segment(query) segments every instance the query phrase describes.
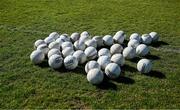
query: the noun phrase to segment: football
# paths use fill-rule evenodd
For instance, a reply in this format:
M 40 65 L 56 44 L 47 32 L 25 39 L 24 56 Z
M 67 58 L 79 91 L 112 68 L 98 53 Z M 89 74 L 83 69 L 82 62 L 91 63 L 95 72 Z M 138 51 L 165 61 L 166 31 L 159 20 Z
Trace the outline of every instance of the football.
M 110 52 L 113 56 L 113 54 L 122 53 L 123 49 L 123 47 L 119 44 L 113 44 L 110 49 Z
M 113 37 L 114 42 L 119 44 L 123 44 L 124 41 L 126 37 L 126 33 L 125 35 L 124 31 L 118 31 Z
M 106 56 L 100 56 L 97 61 L 103 71 L 106 67 L 111 61 L 110 62 L 110 57 Z
M 126 59 L 132 59 L 136 57 L 136 49 L 132 47 L 126 47 L 123 51 L 123 55 L 125 58 Z
M 48 58 L 49 58 L 53 55 L 55 54 L 60 55 L 61 55 L 61 53 L 59 49 L 54 48 L 54 49 L 49 50 L 48 53 Z
M 138 41 L 140 44 L 141 40 L 141 36 L 137 33 L 132 33 L 134 34 L 131 34 L 129 39 L 131 40 L 134 39 Z
M 55 54 L 51 56 L 50 57 L 48 61 L 49 66 L 54 69 L 57 69 L 61 67 L 63 63 L 63 59 L 60 55 L 56 54 Z
M 110 63 L 106 66 L 105 70 L 105 74 L 111 79 L 115 79 L 119 77 L 121 72 L 121 69 L 118 64 L 114 63 Z
M 110 50 L 106 48 L 103 48 L 99 50 L 98 53 L 98 57 L 106 55 L 105 56 L 111 57 L 111 55 Z
M 77 58 L 71 55 L 67 56 L 64 60 L 64 65 L 66 69 L 71 70 L 75 69 L 78 65 L 78 61 Z
M 75 50 L 85 50 L 86 46 L 84 43 L 81 43 L 80 45 L 79 40 L 78 40 L 74 42 L 74 46 Z
M 42 63 L 42 62 L 45 58 L 45 57 L 44 53 L 40 50 L 35 50 L 31 53 L 30 58 L 30 59 L 34 64 L 38 64 Z
M 96 68 L 101 69 L 100 65 L 95 61 L 94 60 L 92 61 L 87 62 L 87 64 L 85 66 L 85 72 L 88 73 L 89 71 L 90 70 Z
M 85 43 L 86 47 L 90 47 L 91 46 L 95 48 L 97 48 L 97 44 L 95 40 L 91 39 L 87 40 Z
M 146 59 L 141 59 L 137 64 L 137 70 L 142 73 L 149 73 L 150 72 L 152 68 L 152 64 L 150 60 Z
M 111 62 L 118 64 L 119 66 L 123 66 L 125 62 L 125 59 L 122 54 L 114 54 L 111 58 Z
M 139 44 L 141 45 L 137 46 L 136 50 L 136 54 L 140 56 L 146 56 L 148 54 L 150 50 L 148 46 L 144 44 Z
M 109 46 L 113 45 L 113 37 L 110 35 L 105 35 L 103 38 L 103 42 L 105 46 Z
M 86 57 L 85 53 L 81 50 L 78 50 L 74 52 L 73 56 L 77 58 L 79 64 L 82 64 L 86 62 Z
M 62 53 L 64 58 L 69 55 L 73 55 L 74 51 L 73 48 L 69 47 L 66 47 L 66 48 L 62 50 Z
M 72 33 L 70 37 L 72 42 L 74 42 L 78 40 L 79 40 L 80 36 L 80 34 L 76 32 L 74 33 Z
M 95 40 L 97 44 L 97 48 L 98 46 L 99 48 L 103 46 L 104 46 L 102 37 L 100 36 L 95 36 L 94 35 L 93 40 Z
M 152 32 L 148 34 L 151 36 L 152 40 L 152 42 L 157 42 L 159 39 L 159 34 L 158 36 L 157 32 Z
M 139 45 L 139 41 L 135 39 L 133 39 L 128 42 L 128 47 L 132 47 L 135 48 Z
M 41 50 L 46 56 L 49 50 L 48 46 L 46 45 L 48 44 L 42 44 L 38 46 L 37 49 L 37 50 Z
M 142 43 L 147 45 L 151 44 L 152 40 L 152 37 L 148 34 L 143 34 L 141 38 L 142 38 Z
M 94 69 L 92 69 L 88 72 L 87 76 L 87 80 L 92 84 L 99 84 L 103 81 L 104 77 L 104 74 L 103 73 L 100 69 L 96 68 Z
M 89 48 L 86 48 L 84 52 L 87 57 L 87 60 L 92 60 L 96 58 L 97 56 L 97 52 L 96 48 L 92 47 L 87 47 Z
M 55 41 L 53 42 L 51 42 L 48 46 L 49 49 L 51 49 L 55 48 L 60 50 L 60 43 L 59 43 Z
M 45 40 L 40 39 L 38 40 L 36 40 L 34 44 L 34 48 L 36 49 L 39 45 L 43 44 L 47 44 L 43 41 Z

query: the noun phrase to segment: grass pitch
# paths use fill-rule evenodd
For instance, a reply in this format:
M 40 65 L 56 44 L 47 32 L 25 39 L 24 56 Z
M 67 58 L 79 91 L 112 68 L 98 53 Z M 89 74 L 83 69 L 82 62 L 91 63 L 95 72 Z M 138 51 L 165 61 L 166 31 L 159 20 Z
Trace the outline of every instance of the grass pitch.
M 180 108 L 180 49 L 180 4 L 179 0 L 1 0 L 0 3 L 0 108 Z M 137 32 L 141 34 L 155 31 L 159 33 L 161 42 L 159 42 L 155 49 L 151 47 L 151 55 L 147 56 L 154 61 L 153 70 L 150 75 L 143 75 L 136 71 L 136 63 L 138 59 L 131 61 L 127 61 L 123 71 L 124 76 L 116 80 L 111 80 L 105 81 L 100 87 L 93 86 L 87 82 L 83 66 L 73 71 L 64 71 L 66 70 L 55 71 L 51 69 L 45 64 L 37 67 L 30 62 L 29 56 L 33 49 L 33 44 L 36 39 L 47 37 L 50 32 L 56 31 L 62 33 L 83 32 L 85 29 L 93 35 L 102 35 L 109 34 L 113 35 L 116 31 L 123 30 L 129 35 L 134 32 Z

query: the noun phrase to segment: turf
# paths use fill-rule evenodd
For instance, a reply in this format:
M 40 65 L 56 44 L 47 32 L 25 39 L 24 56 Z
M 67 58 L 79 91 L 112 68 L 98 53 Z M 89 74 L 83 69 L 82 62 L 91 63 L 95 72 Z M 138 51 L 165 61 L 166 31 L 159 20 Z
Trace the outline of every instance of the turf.
M 0 3 L 0 108 L 83 108 L 87 109 L 88 108 L 180 108 L 180 56 L 179 52 L 180 44 L 180 4 L 179 0 L 1 0 Z M 120 30 L 124 30 L 129 35 L 134 32 L 137 32 L 141 34 L 156 31 L 160 34 L 160 41 L 155 48 L 161 48 L 158 50 L 151 47 L 151 54 L 147 57 L 153 60 L 153 71 L 148 75 L 140 74 L 136 69 L 136 64 L 139 59 L 138 58 L 132 61 L 126 61 L 126 65 L 122 69 L 124 75 L 116 80 L 108 80 L 99 86 L 94 86 L 88 83 L 86 79 L 86 75 L 82 66 L 73 71 L 66 71 L 62 69 L 58 71 L 55 71 L 49 68 L 46 62 L 39 66 L 33 65 L 30 61 L 29 56 L 33 49 L 33 44 L 35 40 L 46 37 L 51 32 L 55 31 L 62 33 L 83 32 L 85 29 L 93 35 L 102 35 L 111 34 L 111 35 Z M 169 49 L 171 51 L 165 51 L 165 49 Z

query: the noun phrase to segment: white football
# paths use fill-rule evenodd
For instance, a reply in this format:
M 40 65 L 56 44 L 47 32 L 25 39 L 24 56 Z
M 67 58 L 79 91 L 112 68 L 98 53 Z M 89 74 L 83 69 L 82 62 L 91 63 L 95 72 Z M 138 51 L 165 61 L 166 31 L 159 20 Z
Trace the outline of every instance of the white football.
M 125 63 L 125 59 L 122 54 L 114 54 L 111 58 L 111 62 L 118 64 L 119 66 L 123 66 Z
M 86 46 L 84 43 L 81 43 L 80 45 L 79 41 L 80 40 L 74 42 L 74 46 L 75 50 L 85 50 Z
M 126 33 L 125 35 L 124 31 L 118 31 L 113 37 L 114 42 L 117 43 L 122 44 L 124 41 L 126 37 Z
M 137 46 L 136 50 L 136 54 L 140 56 L 146 56 L 148 54 L 150 50 L 148 46 L 144 44 L 139 44 L 141 45 Z
M 148 34 L 151 36 L 152 40 L 152 42 L 157 42 L 159 39 L 159 34 L 158 36 L 157 32 L 152 32 Z
M 126 47 L 123 51 L 123 56 L 127 59 L 132 59 L 136 57 L 136 49 L 132 47 Z
M 34 44 L 34 48 L 36 49 L 39 45 L 43 44 L 47 44 L 43 41 L 45 40 L 40 39 L 38 40 L 36 40 Z
M 119 77 L 121 72 L 121 69 L 118 64 L 114 63 L 110 63 L 106 66 L 105 70 L 105 74 L 111 79 L 115 79 Z
M 78 65 L 78 61 L 77 58 L 71 55 L 67 56 L 64 60 L 64 65 L 66 69 L 71 70 L 75 69 Z
M 86 62 L 86 57 L 85 53 L 81 50 L 78 50 L 74 52 L 73 56 L 77 58 L 79 64 L 82 64 Z
M 44 39 L 44 40 L 46 44 L 48 44 L 55 41 L 56 40 L 52 37 L 49 37 L 49 36 Z
M 63 42 L 66 42 L 66 40 L 61 38 L 57 38 L 59 39 L 56 39 L 56 43 L 57 41 L 60 45 L 61 46 Z
M 141 59 L 137 64 L 137 68 L 139 72 L 144 73 L 149 73 L 150 72 L 152 68 L 152 64 L 150 60 L 146 59 Z
M 95 61 L 91 61 L 87 62 L 87 64 L 85 66 L 85 72 L 88 73 L 89 71 L 90 70 L 96 68 L 100 69 L 101 68 L 99 64 Z
M 69 47 L 66 47 L 66 48 L 62 50 L 62 53 L 64 58 L 69 55 L 73 55 L 74 51 L 73 48 Z
M 141 38 L 142 38 L 142 42 L 143 44 L 147 44 L 147 45 L 151 44 L 152 40 L 152 37 L 148 34 L 143 34 Z
M 69 47 L 73 49 L 73 44 L 71 42 L 67 41 L 65 42 L 63 42 L 61 46 L 62 49 L 66 49 L 64 48 Z
M 99 69 L 95 68 L 96 69 L 92 69 L 88 72 L 87 76 L 87 80 L 92 84 L 99 84 L 103 81 L 104 77 L 104 76 L 103 72 Z
M 91 60 L 96 58 L 97 56 L 97 52 L 96 48 L 92 47 L 89 47 L 85 49 L 84 53 L 86 54 L 87 58 L 87 60 Z
M 103 42 L 105 46 L 109 46 L 113 45 L 113 37 L 110 35 L 105 35 L 103 38 Z
M 30 58 L 30 59 L 34 64 L 38 64 L 42 63 L 45 58 L 45 57 L 44 53 L 40 50 L 35 50 L 31 53 Z
M 91 46 L 97 48 L 97 44 L 95 40 L 91 39 L 90 39 L 86 41 L 85 42 L 86 47 L 90 47 Z
M 51 56 L 48 61 L 49 66 L 54 69 L 58 69 L 58 68 L 62 67 L 63 63 L 63 59 L 60 55 L 56 54 L 55 54 Z
M 85 40 L 86 42 L 89 38 L 90 40 L 90 36 L 88 32 L 86 31 L 85 31 L 81 33 L 79 40 L 79 44 L 82 45 L 80 44 L 85 43 Z
M 95 40 L 97 44 L 97 47 L 101 47 L 104 46 L 102 37 L 100 36 L 95 36 L 94 35 L 93 40 Z
M 126 36 L 126 35 L 124 31 L 120 30 L 121 31 L 116 32 L 116 34 L 122 34 L 125 38 Z
M 55 39 L 55 40 L 59 38 L 60 36 L 57 32 L 53 32 L 49 34 L 49 37 L 51 37 Z
M 128 42 L 128 47 L 132 47 L 135 48 L 139 45 L 139 41 L 135 39 L 133 39 Z
M 49 58 L 53 55 L 55 54 L 60 55 L 61 55 L 61 53 L 59 49 L 54 48 L 54 49 L 49 50 L 48 54 L 48 58 Z
M 113 44 L 110 49 L 110 51 L 112 55 L 117 53 L 121 53 L 123 51 L 123 47 L 119 44 Z
M 41 50 L 46 56 L 49 50 L 48 46 L 46 45 L 48 44 L 42 44 L 38 46 L 37 49 L 37 50 Z
M 69 38 L 67 34 L 62 34 L 62 36 L 61 34 L 59 38 L 63 39 L 65 42 L 70 42 L 70 40 L 71 42 L 70 37 Z
M 102 56 L 100 57 L 99 57 L 97 61 L 100 66 L 103 71 L 106 67 L 111 61 L 110 62 L 110 57 L 106 56 Z
M 80 35 L 81 36 L 90 36 L 90 35 L 87 31 L 83 31 Z
M 134 33 L 130 35 L 130 40 L 134 39 L 138 41 L 140 44 L 141 40 L 141 36 L 137 33 Z
M 66 37 L 68 37 L 69 41 L 70 41 L 69 35 L 66 33 L 61 34 Z
M 78 40 L 79 40 L 80 36 L 80 34 L 76 32 L 74 33 L 72 33 L 70 37 L 72 42 L 74 42 Z
M 111 57 L 111 53 L 110 53 L 109 49 L 105 48 L 103 48 L 99 50 L 98 53 L 98 57 L 106 55 L 104 56 L 108 56 Z
M 60 50 L 60 43 L 59 43 L 55 41 L 53 42 L 51 42 L 48 46 L 49 49 L 51 49 L 55 48 Z

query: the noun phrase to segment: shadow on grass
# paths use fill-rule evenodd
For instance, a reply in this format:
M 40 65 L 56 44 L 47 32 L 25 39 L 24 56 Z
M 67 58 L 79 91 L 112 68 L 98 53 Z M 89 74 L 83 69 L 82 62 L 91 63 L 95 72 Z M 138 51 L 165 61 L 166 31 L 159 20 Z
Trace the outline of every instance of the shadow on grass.
M 71 72 L 79 74 L 86 75 L 86 73 L 83 67 L 82 66 L 78 66 L 76 69 L 72 70 L 68 70 L 63 66 L 59 69 L 54 70 L 57 71 L 60 73 L 67 73 Z
M 115 81 L 119 83 L 128 84 L 134 84 L 136 82 L 132 79 L 127 77 L 122 76 L 114 80 Z
M 85 66 L 78 66 L 75 70 L 71 70 L 74 72 L 78 74 L 87 75 L 87 74 L 84 69 Z
M 134 63 L 139 63 L 137 62 L 143 58 L 137 57 L 134 58 L 129 60 L 130 61 Z
M 42 68 L 49 68 L 48 61 L 46 60 L 41 63 L 36 66 L 38 66 Z
M 159 60 L 160 58 L 160 57 L 155 55 L 149 54 L 148 55 L 143 58 L 145 58 L 153 60 Z
M 120 76 L 125 76 L 125 72 L 130 72 L 132 76 L 133 72 L 137 72 L 137 69 L 133 67 L 126 64 L 125 65 L 121 67 L 121 72 Z
M 158 60 L 162 59 L 158 56 L 150 54 L 147 55 L 143 57 L 136 57 L 128 61 L 130 61 L 134 63 L 138 63 L 141 59 L 145 58 L 153 60 Z
M 117 87 L 114 83 L 110 82 L 108 78 L 106 77 L 105 77 L 102 83 L 98 85 L 95 86 L 98 88 L 104 90 L 117 90 Z
M 165 79 L 166 77 L 162 72 L 156 71 L 154 70 L 149 73 L 145 74 L 144 75 L 157 78 L 161 79 Z
M 121 68 L 123 75 L 125 71 L 134 72 L 138 71 L 137 70 L 137 69 L 133 67 L 126 64 L 125 65 L 121 67 Z
M 154 47 L 159 47 L 163 45 L 170 45 L 166 42 L 162 41 L 157 41 L 159 42 L 152 43 L 151 46 Z

